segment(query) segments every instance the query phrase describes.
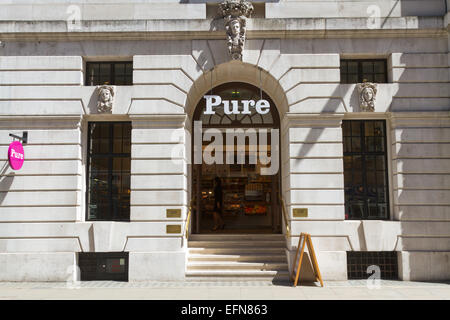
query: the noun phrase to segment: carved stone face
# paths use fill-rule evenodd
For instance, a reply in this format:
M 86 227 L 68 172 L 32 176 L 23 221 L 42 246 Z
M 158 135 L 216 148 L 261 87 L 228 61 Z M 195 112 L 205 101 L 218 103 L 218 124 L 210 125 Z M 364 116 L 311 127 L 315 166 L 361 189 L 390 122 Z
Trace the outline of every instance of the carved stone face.
M 111 100 L 111 94 L 109 90 L 105 88 L 103 88 L 102 90 L 101 88 L 100 94 L 100 98 L 102 102 L 106 102 Z
M 239 35 L 241 31 L 241 29 L 240 22 L 238 20 L 234 20 L 230 22 L 230 27 L 231 33 L 235 36 Z
M 98 86 L 97 88 L 98 96 L 97 108 L 99 112 L 111 112 L 115 93 L 114 91 L 114 87 L 106 85 L 102 86 Z
M 369 88 L 365 88 L 362 93 L 363 95 L 363 99 L 367 102 L 369 102 L 373 100 L 374 94 L 373 89 Z
M 358 93 L 359 97 L 360 110 L 363 111 L 374 111 L 375 109 L 375 103 L 377 92 L 377 85 L 376 83 L 364 82 L 365 83 L 361 83 L 357 84 Z

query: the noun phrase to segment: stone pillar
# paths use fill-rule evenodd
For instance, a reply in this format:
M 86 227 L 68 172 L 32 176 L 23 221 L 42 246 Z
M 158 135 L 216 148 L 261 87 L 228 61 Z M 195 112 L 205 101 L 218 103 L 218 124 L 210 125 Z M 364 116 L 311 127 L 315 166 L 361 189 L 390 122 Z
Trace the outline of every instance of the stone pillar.
M 129 270 L 129 281 L 157 280 L 183 280 L 185 275 L 185 264 L 186 242 L 183 238 L 188 204 L 187 173 L 186 140 L 190 139 L 184 127 L 186 115 L 172 115 L 132 116 L 132 154 L 131 177 L 131 222 L 136 222 L 137 227 L 130 232 L 127 249 L 130 253 Z
M 342 134 L 341 123 L 343 116 L 338 114 L 322 115 L 287 114 L 286 129 L 287 149 L 284 154 L 289 158 L 284 160 L 284 170 L 286 206 L 290 221 L 291 231 L 291 238 L 288 242 L 290 269 L 296 251 L 300 233 L 305 232 L 311 234 L 318 261 L 319 266 L 323 279 L 336 280 L 347 280 L 346 251 L 350 249 L 349 241 L 343 236 L 346 232 L 342 229 L 344 221 L 344 196 Z M 303 279 L 312 278 L 312 271 L 306 263 Z M 342 230 L 341 234 L 335 230 Z M 296 211 L 303 208 L 302 212 Z

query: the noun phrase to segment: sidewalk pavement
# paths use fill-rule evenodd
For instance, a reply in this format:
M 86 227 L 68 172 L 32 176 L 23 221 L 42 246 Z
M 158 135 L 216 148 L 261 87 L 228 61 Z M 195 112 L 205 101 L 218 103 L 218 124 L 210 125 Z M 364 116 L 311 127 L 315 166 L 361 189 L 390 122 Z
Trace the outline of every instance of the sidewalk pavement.
M 241 282 L 133 282 L 93 281 L 73 283 L 57 282 L 0 282 L 0 300 L 120 300 L 258 300 L 388 300 L 450 300 L 450 282 L 416 282 L 380 280 L 379 287 L 373 287 L 365 280 L 350 280 L 348 281 L 325 281 L 323 288 L 317 283 L 302 284 L 294 287 L 289 283 L 283 283 L 275 284 L 263 281 Z

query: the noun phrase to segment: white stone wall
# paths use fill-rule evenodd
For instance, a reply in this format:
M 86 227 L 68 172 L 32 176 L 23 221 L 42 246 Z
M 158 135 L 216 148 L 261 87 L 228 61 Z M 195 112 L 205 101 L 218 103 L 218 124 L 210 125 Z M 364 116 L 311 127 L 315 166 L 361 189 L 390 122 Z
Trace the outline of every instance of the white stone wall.
M 96 0 L 93 4 L 90 0 L 72 1 L 68 0 L 52 1 L 42 1 L 24 0 L 16 3 L 12 2 L 5 6 L 0 14 L 0 20 L 13 21 L 56 21 L 60 20 L 65 21 L 70 19 L 79 18 L 86 21 L 93 20 L 104 20 L 108 21 L 127 20 L 145 20 L 164 19 L 168 20 L 185 19 L 206 19 L 206 9 L 205 4 L 198 3 L 194 4 L 182 3 L 178 0 L 146 0 L 142 1 L 136 0 L 132 1 L 116 0 Z
M 314 0 L 280 0 L 279 2 L 266 4 L 266 18 L 313 18 L 320 17 L 327 18 L 331 17 L 348 18 L 359 18 L 373 15 L 375 10 L 380 13 L 380 17 L 423 16 L 439 16 L 445 14 L 445 5 L 443 1 L 435 0 L 426 0 L 426 2 L 418 0 L 404 0 L 400 1 L 392 0 L 330 0 L 321 1 L 320 7 Z
M 0 48 L 0 245 L 0 280 L 64 280 L 75 269 L 77 252 L 130 251 L 130 281 L 184 279 L 186 245 L 182 234 L 167 234 L 166 225 L 180 225 L 183 234 L 189 201 L 192 195 L 189 159 L 190 124 L 195 105 L 211 87 L 230 81 L 243 81 L 262 87 L 273 99 L 280 114 L 282 189 L 292 236 L 286 241 L 292 257 L 301 231 L 311 233 L 324 279 L 346 279 L 346 251 L 400 251 L 399 272 L 401 279 L 420 280 L 449 279 L 450 225 L 450 123 L 448 34 L 441 16 L 423 20 L 405 16 L 417 11 L 426 16 L 442 15 L 439 1 L 430 1 L 426 9 L 417 1 L 402 1 L 402 8 L 395 7 L 385 30 L 372 31 L 366 38 L 356 31 L 365 21 L 341 19 L 339 26 L 328 17 L 358 17 L 369 1 L 342 1 L 339 11 L 328 9 L 320 13 L 326 23 L 310 25 L 311 20 L 289 19 L 289 15 L 306 19 L 316 11 L 310 11 L 311 1 L 283 1 L 266 5 L 266 17 L 280 18 L 280 27 L 271 20 L 249 20 L 249 34 L 242 62 L 229 63 L 223 35 L 204 20 L 204 4 L 190 7 L 182 21 L 176 14 L 173 21 L 159 24 L 162 31 L 176 34 L 196 27 L 192 34 L 183 34 L 182 39 L 162 40 L 133 39 L 96 41 L 90 38 L 78 39 L 59 34 L 55 41 L 10 41 L 22 25 L 12 28 L 10 22 L 32 19 L 40 12 L 37 3 L 33 11 L 17 11 L 0 23 L 0 28 L 9 38 Z M 367 118 L 385 119 L 389 130 L 388 149 L 391 221 L 344 221 L 343 161 L 341 120 Z M 132 121 L 131 222 L 85 222 L 85 199 L 87 122 L 101 120 Z M 133 60 L 133 86 L 118 86 L 112 115 L 98 115 L 94 87 L 84 86 L 84 61 L 113 59 Z M 339 64 L 342 58 L 388 58 L 389 83 L 379 85 L 375 114 L 360 113 L 356 86 L 352 84 L 340 84 Z M 29 131 L 29 142 L 25 147 L 25 165 L 20 171 L 14 172 L 7 165 L 6 152 L 11 132 L 20 135 L 22 131 Z M 123 22 L 138 13 L 127 11 L 116 17 L 119 5 L 105 13 L 104 18 L 115 17 Z M 293 218 L 293 208 L 308 208 L 308 218 Z M 167 218 L 166 209 L 182 209 L 182 218 Z M 97 31 L 114 33 L 105 23 L 82 31 Z M 383 11 L 396 1 L 380 1 Z M 41 31 L 60 29 L 44 23 Z M 58 19 L 63 19 L 65 13 L 58 7 Z M 315 32 L 312 38 L 305 30 L 310 29 Z M 146 25 L 151 30 L 159 21 Z M 325 36 L 324 30 L 330 30 L 330 37 Z M 93 21 L 98 19 L 93 16 L 85 19 Z

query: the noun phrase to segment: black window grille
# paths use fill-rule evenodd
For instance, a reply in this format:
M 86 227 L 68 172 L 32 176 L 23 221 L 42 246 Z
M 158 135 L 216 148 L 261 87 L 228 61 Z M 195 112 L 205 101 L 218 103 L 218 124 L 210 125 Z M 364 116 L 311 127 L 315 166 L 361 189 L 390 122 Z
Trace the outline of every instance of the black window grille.
M 378 266 L 380 271 L 380 279 L 389 280 L 398 280 L 398 260 L 396 251 L 374 252 L 359 252 L 351 251 L 347 253 L 347 267 L 348 279 L 367 279 L 374 274 L 375 268 L 368 268 L 373 265 Z
M 128 281 L 128 270 L 129 252 L 110 252 L 106 253 L 100 252 L 91 252 L 89 253 L 79 253 L 78 260 L 78 265 L 80 269 L 80 280 L 83 281 L 101 280 L 120 281 Z
M 347 84 L 354 83 L 372 82 L 377 83 L 387 83 L 387 63 L 385 59 L 374 59 L 370 60 L 340 60 L 340 67 L 341 83 Z
M 125 221 L 129 221 L 130 217 L 130 177 L 131 155 L 131 122 L 91 122 L 88 124 L 87 189 L 87 220 Z
M 345 207 L 345 219 L 389 219 L 387 159 L 386 134 L 386 124 L 384 120 L 344 120 L 342 124 L 343 131 L 344 167 Z
M 108 84 L 111 85 L 132 85 L 133 66 L 133 62 L 86 62 L 86 85 L 91 86 Z

